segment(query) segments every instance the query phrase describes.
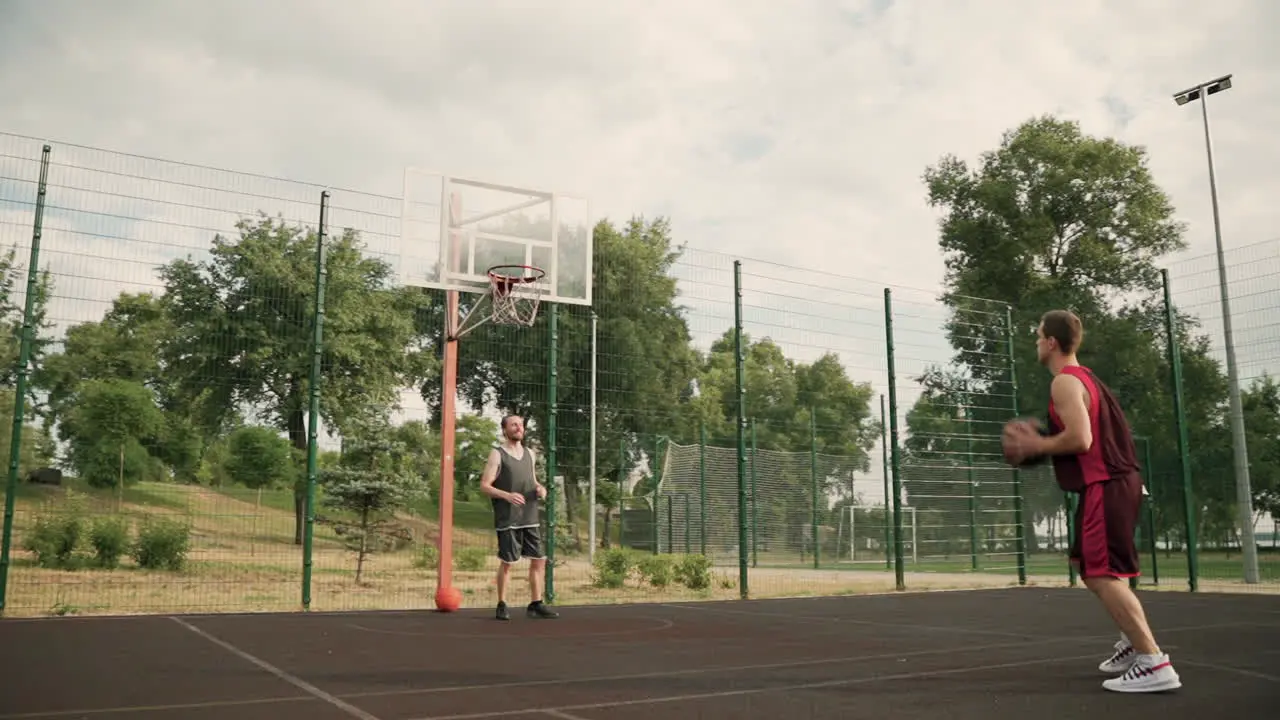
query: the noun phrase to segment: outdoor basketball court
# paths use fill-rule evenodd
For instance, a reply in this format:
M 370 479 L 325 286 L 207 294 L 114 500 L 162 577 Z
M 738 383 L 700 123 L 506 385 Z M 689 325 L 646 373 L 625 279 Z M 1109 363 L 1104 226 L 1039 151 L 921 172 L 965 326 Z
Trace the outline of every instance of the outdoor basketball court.
M 1280 696 L 1280 601 L 1274 596 L 1144 593 L 1150 615 L 1183 678 L 1184 688 L 1164 695 L 1121 695 L 1102 691 L 1097 666 L 1116 638 L 1086 590 L 1013 589 L 789 600 L 565 607 L 559 620 L 491 620 L 491 610 L 215 616 L 13 619 L 0 621 L 0 719 L 41 718 L 239 719 L 380 720 L 479 718 L 622 720 L 654 717 L 710 719 L 904 717 L 991 718 L 1024 714 L 1038 718 L 1106 717 L 1118 712 L 1155 713 L 1164 720 L 1200 720 L 1215 714 L 1235 720 L 1274 717 Z

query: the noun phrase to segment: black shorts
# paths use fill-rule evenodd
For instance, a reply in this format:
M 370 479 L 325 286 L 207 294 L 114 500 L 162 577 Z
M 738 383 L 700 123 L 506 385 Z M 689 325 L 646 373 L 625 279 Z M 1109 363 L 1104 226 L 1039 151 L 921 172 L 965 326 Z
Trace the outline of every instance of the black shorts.
M 1130 578 L 1140 576 L 1139 553 L 1135 541 L 1135 532 L 1141 509 L 1142 495 L 1142 479 L 1136 475 L 1126 478 L 1114 479 L 1087 485 L 1080 495 L 1074 518 L 1074 537 L 1070 553 L 1070 561 L 1077 565 L 1081 578 L 1100 577 Z
M 540 560 L 544 558 L 540 533 L 540 527 L 533 527 L 513 528 L 498 531 L 498 558 L 505 563 L 516 563 L 523 557 L 532 560 Z

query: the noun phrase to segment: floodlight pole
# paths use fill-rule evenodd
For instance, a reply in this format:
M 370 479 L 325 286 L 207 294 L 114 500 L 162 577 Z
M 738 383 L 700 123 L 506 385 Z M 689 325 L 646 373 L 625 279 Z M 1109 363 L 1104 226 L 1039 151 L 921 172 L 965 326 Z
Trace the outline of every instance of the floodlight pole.
M 1252 498 L 1246 437 L 1233 338 L 1232 319 L 1222 238 L 1214 159 L 1207 104 L 1208 96 L 1232 88 L 1232 75 L 1228 74 L 1174 94 L 1174 100 L 1180 106 L 1199 99 L 1201 108 L 1209 173 L 1209 181 L 1217 257 L 1225 352 L 1228 375 L 1229 411 L 1233 444 L 1233 460 L 1245 582 L 1252 585 L 1259 582 L 1258 557 L 1253 529 Z
M 596 519 L 597 485 L 596 477 L 597 465 L 597 348 L 597 313 L 591 312 L 591 369 L 590 392 L 589 472 L 589 499 L 588 508 L 589 516 L 588 520 L 589 540 L 589 560 L 594 561 L 596 545 Z

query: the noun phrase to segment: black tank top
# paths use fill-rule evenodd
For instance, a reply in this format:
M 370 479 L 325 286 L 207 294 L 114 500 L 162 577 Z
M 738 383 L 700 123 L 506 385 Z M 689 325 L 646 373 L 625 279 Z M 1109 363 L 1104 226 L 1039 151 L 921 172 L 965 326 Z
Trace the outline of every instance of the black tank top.
M 496 529 L 500 530 L 540 526 L 540 510 L 535 477 L 535 466 L 532 452 L 526 448 L 520 458 L 514 458 L 503 446 L 497 446 L 501 462 L 494 483 L 494 487 L 505 492 L 520 494 L 525 498 L 525 504 L 521 506 L 514 505 L 504 499 L 493 498 L 492 502 Z

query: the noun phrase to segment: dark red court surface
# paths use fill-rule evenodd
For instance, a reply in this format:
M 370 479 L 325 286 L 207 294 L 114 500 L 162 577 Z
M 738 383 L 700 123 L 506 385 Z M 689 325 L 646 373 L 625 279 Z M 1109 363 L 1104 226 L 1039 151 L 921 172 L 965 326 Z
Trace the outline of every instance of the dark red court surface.
M 445 615 L 427 612 L 102 618 L 9 619 L 0 621 L 0 718 L 91 718 L 285 720 L 499 718 L 514 720 L 559 720 L 814 718 L 1082 718 L 1126 716 L 1199 720 L 1217 715 L 1234 720 L 1280 718 L 1280 596 L 1145 593 L 1148 612 L 1185 685 L 1164 695 L 1121 695 L 1103 691 L 1098 666 L 1117 636 L 1086 590 L 1019 589 L 884 596 L 664 605 L 565 607 L 560 620 L 535 622 L 520 614 L 504 625 L 480 609 Z

